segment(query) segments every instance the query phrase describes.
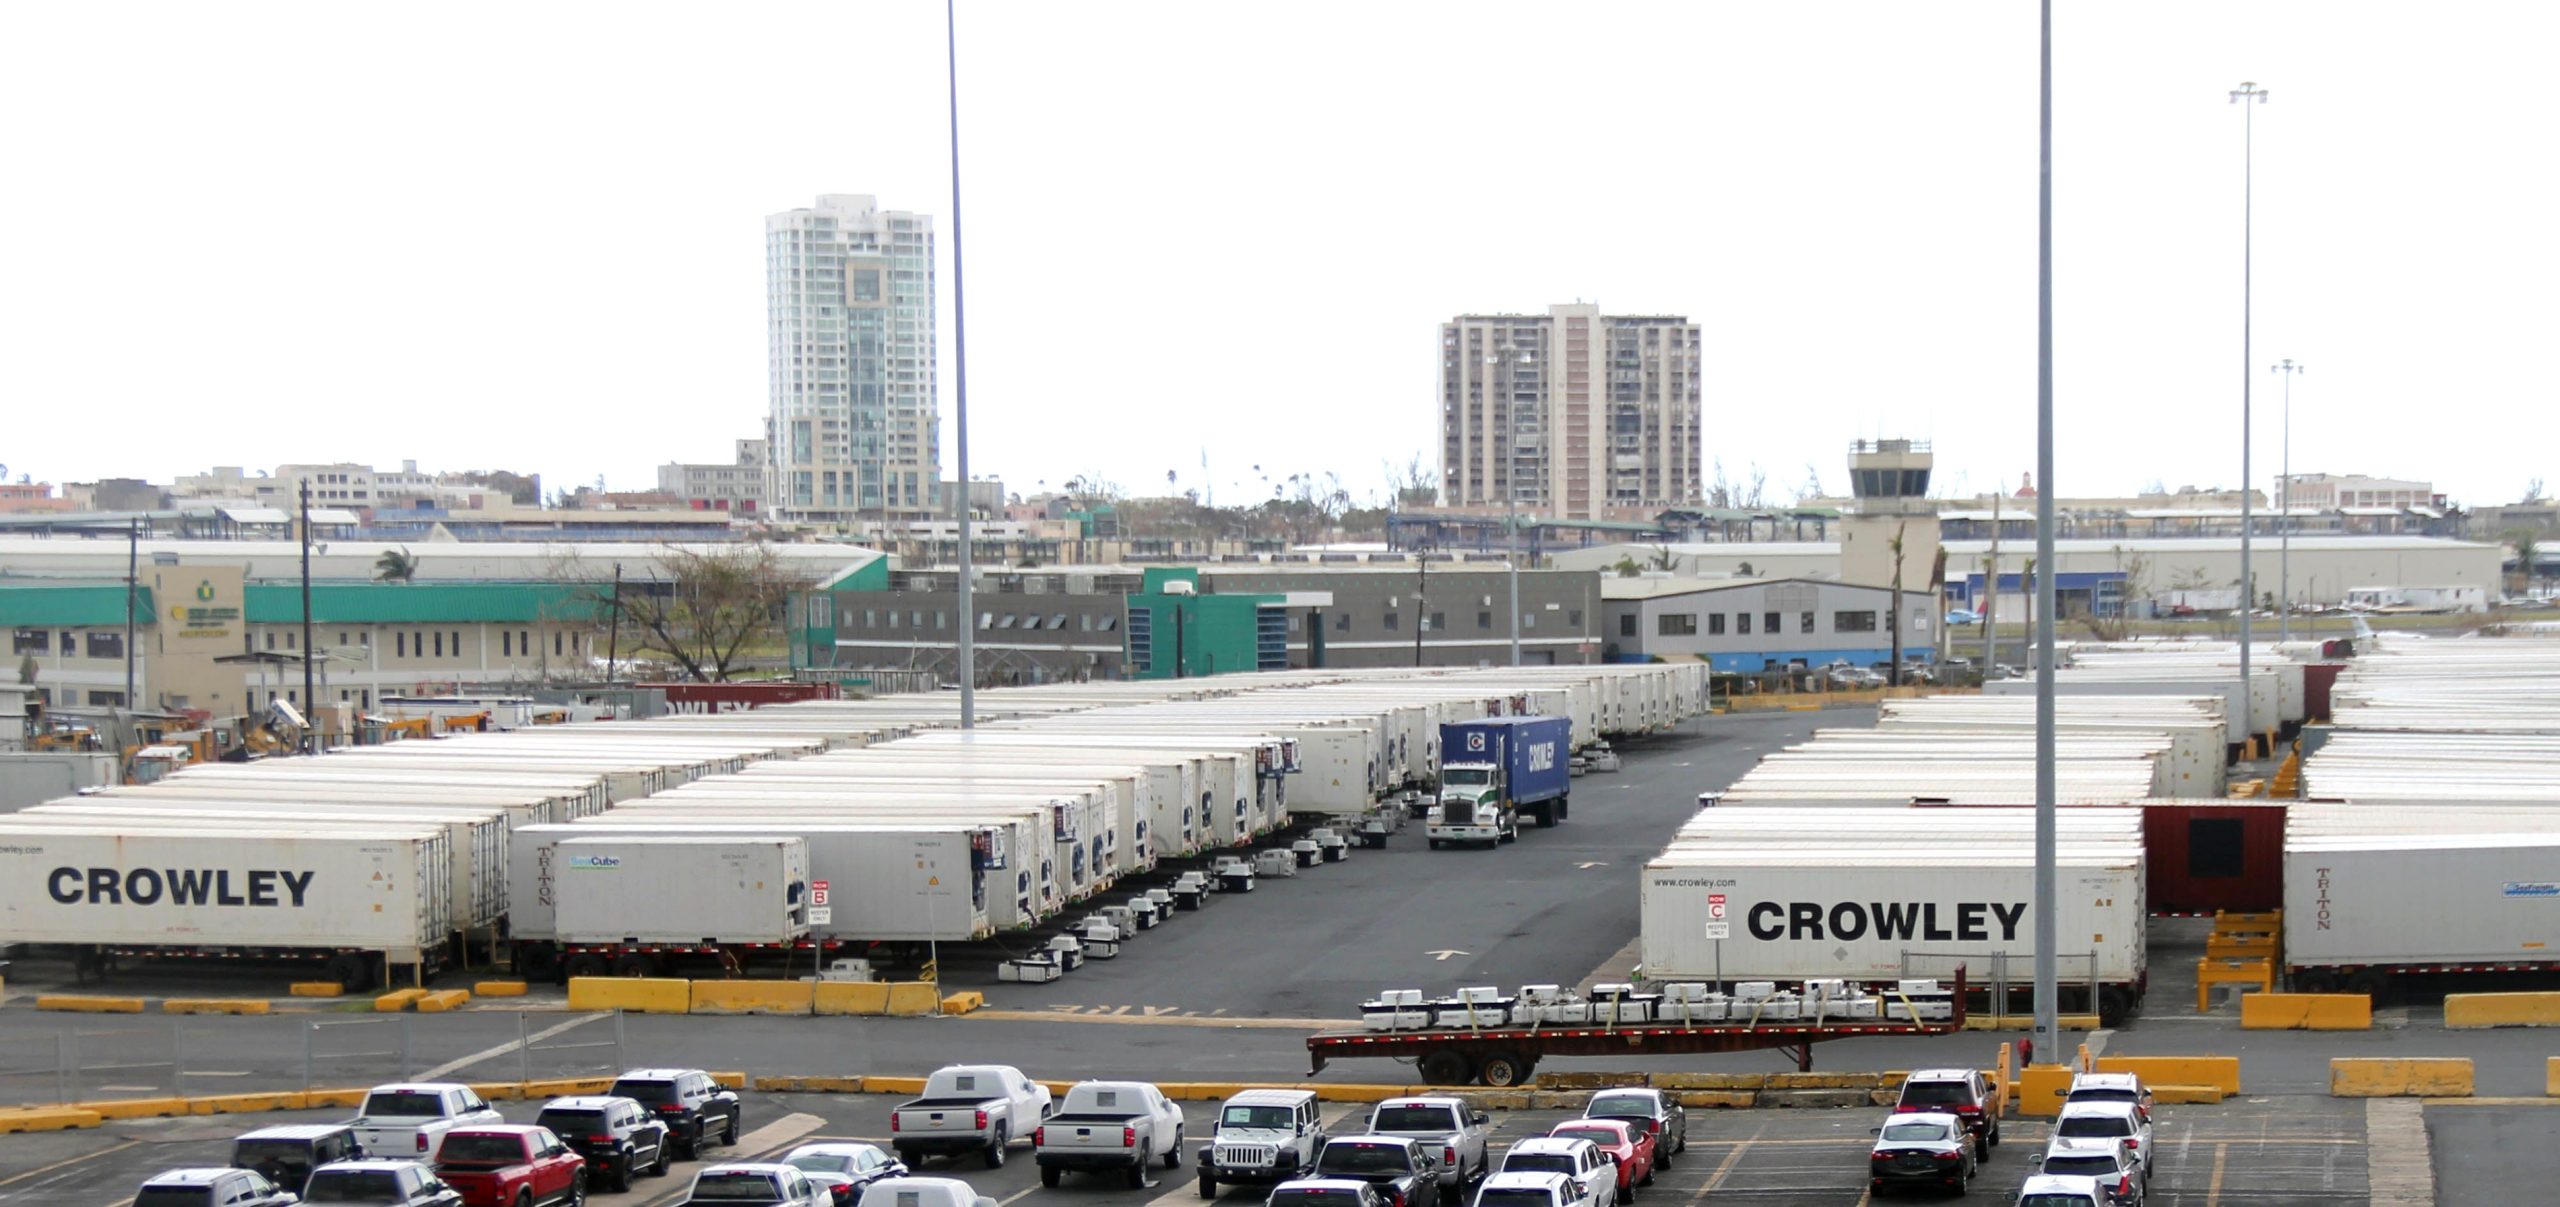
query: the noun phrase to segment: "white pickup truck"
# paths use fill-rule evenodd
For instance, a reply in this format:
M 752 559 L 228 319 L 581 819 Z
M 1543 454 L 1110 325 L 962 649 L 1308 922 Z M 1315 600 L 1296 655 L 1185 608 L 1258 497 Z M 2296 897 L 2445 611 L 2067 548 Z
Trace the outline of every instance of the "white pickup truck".
M 1090 1081 L 1071 1086 L 1058 1110 L 1034 1130 L 1034 1153 L 1044 1187 L 1057 1188 L 1066 1170 L 1125 1171 L 1131 1189 L 1146 1187 L 1148 1167 L 1159 1157 L 1167 1169 L 1180 1165 L 1184 1120 L 1182 1109 L 1149 1083 Z
M 969 1184 L 957 1179 L 937 1177 L 902 1176 L 875 1181 L 864 1188 L 856 1207 L 997 1207 L 994 1199 L 977 1194 Z
M 433 1163 L 446 1135 L 456 1129 L 502 1124 L 505 1120 L 467 1085 L 455 1083 L 420 1082 L 379 1086 L 369 1090 L 357 1117 L 349 1123 L 363 1152 L 368 1156 Z
M 1007 1147 L 1014 1137 L 1027 1135 L 1052 1113 L 1052 1097 L 1046 1086 L 1028 1079 L 1018 1068 L 998 1065 L 967 1065 L 942 1068 L 927 1078 L 923 1096 L 895 1107 L 891 1116 L 892 1143 L 902 1161 L 915 1168 L 931 1153 L 979 1153 L 989 1168 L 1000 1168 L 1005 1163 Z
M 1422 1144 L 1438 1162 L 1443 1199 L 1454 1204 L 1466 1191 L 1490 1172 L 1488 1139 L 1492 1129 L 1487 1115 L 1459 1097 L 1428 1096 L 1387 1099 L 1374 1108 L 1367 1131 L 1369 1135 L 1411 1138 Z

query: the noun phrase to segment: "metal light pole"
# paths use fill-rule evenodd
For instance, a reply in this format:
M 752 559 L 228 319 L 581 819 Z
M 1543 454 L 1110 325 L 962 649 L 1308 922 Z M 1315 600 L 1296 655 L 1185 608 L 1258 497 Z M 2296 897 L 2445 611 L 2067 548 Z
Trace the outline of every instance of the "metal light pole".
M 2040 130 L 2037 352 L 2037 569 L 2034 600 L 2036 687 L 2036 790 L 2034 918 L 2034 1014 L 2031 1040 L 2050 1062 L 2059 1053 L 2057 983 L 2057 802 L 2054 633 L 2056 564 L 2054 558 L 2056 484 L 2053 475 L 2052 150 L 2051 0 L 2040 3 Z
M 321 747 L 316 730 L 316 718 L 320 715 L 315 680 L 311 575 L 310 484 L 307 477 L 300 482 L 300 559 L 301 625 L 303 676 L 302 703 L 307 724 L 301 737 L 306 753 L 317 753 Z
M 2247 715 L 2251 648 L 2251 616 L 2255 601 L 2252 570 L 2251 436 L 2251 394 L 2253 378 L 2251 359 L 2253 199 L 2253 106 L 2265 103 L 2268 93 L 2250 81 L 2229 92 L 2230 102 L 2241 105 L 2244 115 L 2243 373 L 2239 643 L 2240 706 L 2244 714 L 2244 732 L 2255 735 L 2254 717 Z
M 1506 432 L 1506 467 L 1504 477 L 1506 500 L 1506 564 L 1508 568 L 1509 646 L 1510 665 L 1516 668 L 1521 665 L 1518 528 L 1516 479 L 1518 467 L 1516 437 Z M 1515 402 L 1516 382 L 1513 371 L 1516 350 L 1507 346 L 1499 352 L 1502 381 L 1503 400 L 1506 416 Z
M 956 399 L 956 471 L 960 490 L 956 505 L 959 550 L 956 607 L 958 623 L 956 653 L 960 683 L 960 724 L 963 729 L 974 728 L 974 657 L 973 564 L 966 380 L 965 304 L 962 250 L 961 191 L 956 74 L 956 14 L 954 0 L 946 0 L 946 38 L 952 183 L 952 232 Z
M 2284 382 L 2283 421 L 2280 460 L 2279 502 L 2280 572 L 2279 608 L 2280 641 L 2290 641 L 2291 601 L 2289 579 L 2290 532 L 2293 524 L 2290 508 L 2290 384 L 2293 377 L 2304 371 L 2303 366 L 2287 358 L 2269 370 L 2280 374 Z

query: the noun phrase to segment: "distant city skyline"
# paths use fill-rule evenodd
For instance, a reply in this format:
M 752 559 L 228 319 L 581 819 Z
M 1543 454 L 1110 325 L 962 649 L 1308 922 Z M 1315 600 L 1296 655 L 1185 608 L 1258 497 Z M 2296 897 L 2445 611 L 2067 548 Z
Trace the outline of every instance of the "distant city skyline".
M 1439 6 L 1010 5 L 960 3 L 958 54 L 968 228 L 973 466 L 1028 492 L 1082 475 L 1239 500 L 1292 473 L 1333 471 L 1356 493 L 1384 491 L 1383 463 L 1433 458 L 1438 367 L 1420 347 L 1450 315 L 1585 300 L 1609 313 L 1685 315 L 1700 325 L 1704 464 L 1791 494 L 1814 468 L 1836 492 L 1849 441 L 1902 435 L 1935 443 L 1942 491 L 2011 488 L 2033 463 L 2036 27 L 2033 5 L 1849 0 L 1832 7 L 1604 4 L 1561 23 L 1544 3 L 1481 0 L 1457 23 Z M 941 4 L 773 4 L 749 13 L 543 5 L 511 13 L 504 39 L 459 9 L 218 9 L 147 0 L 125 7 L 19 5 L 0 13 L 0 37 L 47 49 L 0 79 L 0 105 L 49 115 L 12 136 L 18 188 L 0 196 L 1 397 L 16 415 L 0 464 L 52 482 L 343 459 L 541 472 L 546 481 L 647 489 L 659 464 L 720 462 L 772 414 L 764 216 L 839 191 L 919 214 L 950 214 Z M 2514 0 L 2408 11 L 2376 0 L 2167 0 L 2137 8 L 2058 5 L 2054 41 L 2057 491 L 2071 496 L 2238 484 L 2242 380 L 2252 383 L 2259 489 L 2279 462 L 2284 359 L 2311 367 L 2293 385 L 2292 468 L 2420 480 L 2471 506 L 2512 501 L 2548 469 L 2560 384 L 2526 353 L 2560 324 L 2560 229 L 2541 212 L 2560 168 L 2535 153 L 2560 8 Z M 2241 118 L 2227 94 L 2244 79 L 2270 91 L 2255 124 L 2255 365 L 2240 356 Z M 951 380 L 948 222 L 937 227 L 936 378 Z M 1547 106 L 1512 104 L 1529 61 Z

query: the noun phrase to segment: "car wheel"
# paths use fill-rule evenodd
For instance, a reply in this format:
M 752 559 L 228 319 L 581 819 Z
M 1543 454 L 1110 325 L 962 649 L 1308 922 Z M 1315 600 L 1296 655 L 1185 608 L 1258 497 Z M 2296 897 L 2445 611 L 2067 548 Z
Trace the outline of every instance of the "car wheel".
M 1649 1164 L 1643 1176 L 1637 1184 L 1650 1186 L 1649 1185 L 1653 1184 L 1655 1175 L 1653 1166 Z
M 1136 1161 L 1130 1168 L 1127 1175 L 1128 1186 L 1132 1189 L 1143 1189 L 1149 1184 L 1148 1167 L 1153 1160 L 1154 1156 L 1150 1142 L 1141 1142 Z
M 1991 1154 L 1989 1134 L 1987 1130 L 1977 1136 L 1975 1142 L 1975 1154 L 1978 1162 L 1987 1162 Z
M 1204 1169 L 1200 1174 L 1198 1180 L 1198 1187 L 1199 1197 L 1205 1200 L 1217 1198 L 1218 1192 L 1217 1183 L 1212 1174 Z
M 529 1190 L 519 1191 L 519 1195 L 515 1198 L 515 1207 L 532 1207 L 533 1199 Z
M 581 1169 L 573 1173 L 571 1185 L 565 1202 L 568 1207 L 584 1207 L 586 1197 L 587 1181 L 585 1171 Z
M 1676 1164 L 1675 1157 L 1676 1150 L 1657 1147 L 1657 1151 L 1654 1157 L 1652 1168 L 1665 1170 L 1674 1168 Z
M 1968 1195 L 1971 1177 L 1970 1173 L 1960 1172 L 1952 1193 L 1957 1197 L 1964 1197 Z
M 921 1167 L 924 1160 L 920 1150 L 909 1148 L 901 1147 L 896 1150 L 900 1162 L 912 1169 Z
M 1039 1176 L 1041 1184 L 1044 1188 L 1055 1189 L 1059 1187 L 1062 1181 L 1062 1170 L 1056 1166 L 1043 1165 L 1039 1170 Z
M 1996 1116 L 1990 1123 L 1988 1130 L 1988 1140 L 1991 1147 L 1997 1147 L 2001 1142 L 2001 1126 Z
M 1620 1198 L 1621 1203 L 1633 1203 L 1637 1197 L 1635 1185 L 1631 1183 L 1624 1191 Z
M 1172 1144 L 1164 1156 L 1165 1167 L 1169 1169 L 1178 1168 L 1181 1163 L 1181 1155 L 1183 1148 L 1183 1130 L 1178 1126 L 1174 1133 Z
M 742 1112 L 732 1112 L 726 1123 L 721 1142 L 724 1146 L 735 1146 L 739 1140 Z
M 1006 1150 L 1009 1142 L 1008 1129 L 1000 1122 L 995 1129 L 985 1153 L 986 1168 L 993 1169 L 1002 1168 L 1007 1158 Z
M 626 1152 L 613 1164 L 612 1170 L 611 1185 L 616 1192 L 627 1192 L 631 1190 L 635 1175 L 636 1155 Z

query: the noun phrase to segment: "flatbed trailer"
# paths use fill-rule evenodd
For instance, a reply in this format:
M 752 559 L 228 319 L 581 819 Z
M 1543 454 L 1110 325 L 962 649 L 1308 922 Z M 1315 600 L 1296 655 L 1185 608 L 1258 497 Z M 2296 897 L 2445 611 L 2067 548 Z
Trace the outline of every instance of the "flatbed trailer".
M 1342 1031 L 1309 1035 L 1310 1077 L 1322 1072 L 1333 1059 L 1382 1056 L 1413 1061 L 1425 1084 L 1509 1086 L 1527 1084 L 1541 1058 L 1549 1056 L 1628 1056 L 1706 1054 L 1778 1049 L 1795 1061 L 1798 1071 L 1812 1071 L 1812 1045 L 1825 1040 L 1890 1036 L 1940 1036 L 1964 1029 L 1967 982 L 1960 967 L 1952 983 L 1952 1013 L 1946 1020 L 1888 1019 L 1848 1022 L 1683 1025 L 1675 1023 L 1569 1024 L 1389 1031 Z

